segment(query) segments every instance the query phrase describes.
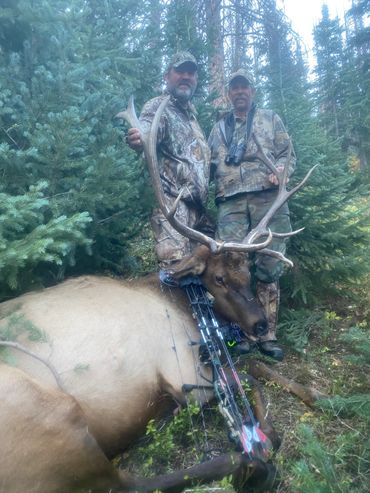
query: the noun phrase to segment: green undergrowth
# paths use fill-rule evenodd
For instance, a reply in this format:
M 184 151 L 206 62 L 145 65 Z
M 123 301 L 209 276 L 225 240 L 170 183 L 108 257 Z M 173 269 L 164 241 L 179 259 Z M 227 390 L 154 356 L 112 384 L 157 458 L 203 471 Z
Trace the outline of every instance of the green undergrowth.
M 370 313 L 366 302 L 369 291 L 364 288 L 358 299 L 343 299 L 314 310 L 291 310 L 282 315 L 279 330 L 286 354 L 284 361 L 277 364 L 269 363 L 281 374 L 287 378 L 318 390 L 327 396 L 310 408 L 275 383 L 263 382 L 268 415 L 282 439 L 281 447 L 271 459 L 278 470 L 278 478 L 272 491 L 279 493 L 365 493 L 369 491 L 370 477 L 370 441 L 369 437 L 370 405 L 370 344 L 369 339 Z M 229 441 L 226 426 L 215 405 L 203 410 L 193 407 L 183 409 L 174 419 L 156 423 L 150 422 L 145 439 L 121 458 L 120 466 L 148 476 L 188 467 L 233 448 Z M 225 481 L 211 486 L 222 492 L 233 490 L 227 477 Z
M 216 406 L 212 405 L 202 409 L 197 404 L 190 404 L 185 407 L 175 409 L 171 415 L 160 420 L 151 420 L 148 424 L 145 434 L 134 447 L 117 460 L 117 464 L 121 467 L 128 468 L 131 472 L 148 476 L 165 473 L 176 470 L 185 468 L 218 455 L 228 446 L 226 429 L 224 430 L 222 418 L 216 410 Z M 204 426 L 207 421 L 210 426 Z
M 172 419 L 159 422 L 152 420 L 148 423 L 144 439 L 142 441 L 142 445 L 137 448 L 137 453 L 141 463 L 141 470 L 144 474 L 149 475 L 153 473 L 153 470 L 163 473 L 167 471 L 168 465 L 175 461 L 181 462 L 185 459 L 181 450 L 186 450 L 187 455 L 194 455 L 195 460 L 200 461 L 199 451 L 196 446 L 196 442 L 193 437 L 200 433 L 198 417 L 201 409 L 195 405 L 189 405 L 188 407 L 178 411 Z

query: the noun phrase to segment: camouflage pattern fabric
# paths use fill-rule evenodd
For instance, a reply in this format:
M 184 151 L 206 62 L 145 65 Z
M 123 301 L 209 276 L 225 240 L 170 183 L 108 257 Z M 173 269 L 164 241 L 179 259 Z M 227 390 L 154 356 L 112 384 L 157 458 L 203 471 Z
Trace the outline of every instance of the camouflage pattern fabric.
M 190 103 L 183 104 L 172 96 L 162 115 L 158 131 L 158 151 L 159 169 L 164 191 L 168 196 L 177 197 L 181 189 L 185 190 L 181 199 L 193 207 L 204 206 L 206 202 L 208 193 L 210 161 L 210 152 L 204 135 L 196 119 L 194 106 Z M 148 101 L 144 106 L 140 116 L 140 120 L 144 132 L 149 131 L 155 113 L 165 96 L 163 95 Z
M 173 68 L 177 68 L 181 66 L 182 64 L 187 63 L 193 64 L 195 69 L 197 69 L 197 62 L 194 56 L 190 53 L 186 51 L 182 51 L 175 53 L 171 59 L 167 69 L 168 70 L 173 67 Z
M 256 289 L 257 297 L 264 309 L 268 324 L 268 332 L 266 335 L 259 338 L 259 342 L 272 341 L 276 341 L 276 330 L 277 326 L 278 310 L 280 302 L 280 291 L 278 281 L 271 283 L 257 282 Z
M 218 204 L 217 235 L 218 239 L 226 241 L 242 241 L 251 229 L 255 227 L 270 208 L 277 195 L 277 189 L 273 189 L 257 192 L 244 193 L 228 199 Z M 253 254 L 255 267 L 255 277 L 259 280 L 268 283 L 274 282 L 281 276 L 284 271 L 284 263 L 273 257 L 257 253 Z M 286 202 L 277 212 L 270 222 L 269 227 L 274 232 L 282 233 L 291 232 L 291 227 L 288 206 Z M 269 247 L 271 249 L 285 254 L 286 250 L 286 239 L 282 238 L 274 238 Z
M 151 223 L 156 243 L 155 248 L 156 254 L 161 268 L 166 268 L 173 262 L 181 259 L 191 253 L 194 247 L 194 242 L 183 236 L 172 227 L 159 209 L 155 209 L 152 216 Z M 194 229 L 196 229 L 202 219 L 203 213 L 199 208 L 192 207 L 180 200 L 178 206 L 175 216 L 179 221 Z M 167 197 L 167 203 L 173 203 L 172 197 Z
M 160 175 L 165 197 L 170 208 L 183 187 L 184 192 L 177 208 L 176 217 L 187 226 L 195 228 L 201 218 L 208 193 L 210 152 L 204 135 L 196 119 L 194 106 L 189 103 L 183 104 L 171 96 L 168 104 L 163 113 L 158 127 L 158 158 Z M 163 267 L 190 254 L 193 246 L 191 241 L 173 229 L 159 209 L 155 209 L 151 221 L 156 244 L 156 254 L 162 268 Z M 165 95 L 147 101 L 140 115 L 140 120 L 144 132 L 148 132 L 155 114 Z
M 231 84 L 236 78 L 242 78 L 246 80 L 251 86 L 255 87 L 255 83 L 253 75 L 248 71 L 246 69 L 240 68 L 235 72 L 231 74 L 229 78 L 227 84 L 229 88 Z
M 267 177 L 272 173 L 269 169 L 260 159 L 257 154 L 258 150 L 252 134 L 257 137 L 264 151 L 276 167 L 285 166 L 287 162 L 290 139 L 282 122 L 278 115 L 272 111 L 257 108 L 253 120 L 250 138 L 247 143 L 241 164 L 236 166 L 225 164 L 225 159 L 228 153 L 226 142 L 225 122 L 228 115 L 224 116 L 213 128 L 208 141 L 211 151 L 211 164 L 215 171 L 216 193 L 216 201 L 245 192 L 252 192 L 269 189 L 274 187 Z M 293 148 L 289 164 L 289 176 L 293 172 L 296 160 Z M 245 130 L 239 127 L 238 133 L 245 136 Z M 246 121 L 242 123 L 245 129 Z

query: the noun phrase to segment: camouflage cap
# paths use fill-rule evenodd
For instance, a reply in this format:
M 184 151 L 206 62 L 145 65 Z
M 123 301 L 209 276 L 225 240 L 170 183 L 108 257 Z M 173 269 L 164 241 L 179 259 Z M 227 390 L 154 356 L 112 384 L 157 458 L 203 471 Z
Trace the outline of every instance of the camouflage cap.
M 228 87 L 235 79 L 240 78 L 242 78 L 247 81 L 247 83 L 254 87 L 255 84 L 254 79 L 251 73 L 246 70 L 242 68 L 240 69 L 230 75 L 228 82 Z
M 180 51 L 182 52 L 178 52 L 172 57 L 168 66 L 168 70 L 173 67 L 173 68 L 177 68 L 183 64 L 185 63 L 189 63 L 193 65 L 196 71 L 198 67 L 196 59 L 195 58 L 191 53 L 184 51 Z

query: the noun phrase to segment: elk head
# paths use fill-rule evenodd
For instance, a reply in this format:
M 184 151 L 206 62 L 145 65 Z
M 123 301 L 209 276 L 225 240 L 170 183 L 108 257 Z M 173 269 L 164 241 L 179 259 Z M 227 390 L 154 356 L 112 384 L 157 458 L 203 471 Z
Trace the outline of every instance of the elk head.
M 283 172 L 278 172 L 273 164 L 264 152 L 257 138 L 253 136 L 257 146 L 260 158 L 277 178 L 279 183 L 279 191 L 275 201 L 267 213 L 256 227 L 250 231 L 241 243 L 218 241 L 180 222 L 175 216 L 178 203 L 181 199 L 182 190 L 174 201 L 172 207 L 168 207 L 163 190 L 159 171 L 157 155 L 157 135 L 160 118 L 171 96 L 167 96 L 160 104 L 153 120 L 150 130 L 147 134 L 141 133 L 145 156 L 155 193 L 160 209 L 173 228 L 183 235 L 203 245 L 194 249 L 193 255 L 183 259 L 169 269 L 172 276 L 178 279 L 187 275 L 199 275 L 207 289 L 215 297 L 215 309 L 228 320 L 238 323 L 248 336 L 253 339 L 267 332 L 267 323 L 262 309 L 252 293 L 248 261 L 246 253 L 255 252 L 274 256 L 292 266 L 292 262 L 280 253 L 266 248 L 271 242 L 273 237 L 287 237 L 302 231 L 300 230 L 282 234 L 272 233 L 268 228 L 269 222 L 278 209 L 305 183 L 315 167 L 310 170 L 300 184 L 288 192 L 286 186 L 288 179 L 288 165 Z M 125 118 L 131 126 L 140 129 L 140 123 L 136 115 L 132 98 L 130 98 L 128 109 L 116 115 Z
M 214 297 L 214 307 L 217 313 L 221 314 L 226 320 L 239 324 L 242 329 L 252 340 L 266 334 L 268 328 L 266 318 L 260 305 L 256 300 L 251 288 L 251 278 L 248 258 L 244 253 L 228 251 L 212 254 L 208 246 L 200 245 L 195 248 L 191 255 L 172 265 L 167 271 L 174 279 L 179 280 L 187 276 L 199 276 L 210 294 Z

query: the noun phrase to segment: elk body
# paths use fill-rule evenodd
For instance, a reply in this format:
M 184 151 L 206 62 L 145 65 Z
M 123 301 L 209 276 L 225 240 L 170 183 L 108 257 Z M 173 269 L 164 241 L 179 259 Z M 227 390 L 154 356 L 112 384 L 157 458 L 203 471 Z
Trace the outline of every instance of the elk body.
M 16 368 L 0 364 L 0 392 L 2 399 L 0 410 L 0 432 L 1 436 L 0 479 L 1 489 L 10 493 L 72 492 L 82 485 L 93 491 L 117 490 L 125 484 L 107 460 L 125 449 L 144 431 L 149 420 L 164 414 L 179 404 L 185 404 L 187 398 L 182 391 L 183 383 L 198 386 L 194 396 L 201 404 L 213 396 L 209 389 L 211 370 L 201 365 L 198 359 L 198 347 L 190 344 L 200 338 L 182 290 L 162 288 L 156 275 L 144 279 L 128 282 L 102 277 L 85 277 L 68 280 L 59 285 L 0 304 L 0 330 L 11 327 L 19 336 L 17 341 L 28 353 L 12 350 Z M 231 269 L 233 254 L 210 255 L 208 249 L 200 247 L 196 255 L 178 264 L 176 275 L 198 272 L 220 301 L 221 311 L 227 296 L 219 293 L 232 283 L 236 291 L 241 285 L 240 299 L 234 308 L 234 317 L 245 303 L 253 306 L 253 302 L 245 300 L 249 295 L 244 285 L 245 277 L 249 275 L 247 264 L 234 263 L 236 282 Z M 244 328 L 252 333 L 265 323 L 261 309 L 255 304 L 256 310 L 244 310 Z M 27 336 L 30 321 L 44 336 L 42 341 L 30 341 Z M 224 281 L 212 286 L 215 277 Z M 38 355 L 42 360 L 36 359 L 29 354 Z M 26 467 L 19 468 L 20 459 Z M 233 315 L 232 308 L 225 315 Z
M 189 484 L 193 480 L 212 479 L 230 474 L 240 467 L 246 477 L 252 473 L 266 475 L 266 466 L 249 463 L 246 457 L 239 454 L 219 459 L 205 471 L 204 466 L 169 477 L 140 480 L 126 477 L 114 470 L 108 459 L 129 446 L 144 430 L 149 420 L 186 401 L 182 388 L 184 383 L 196 386 L 195 397 L 201 403 L 212 397 L 209 388 L 211 370 L 199 362 L 196 346 L 190 344 L 200 338 L 181 289 L 165 291 L 154 277 L 128 282 L 101 277 L 81 277 L 39 292 L 29 294 L 0 305 L 0 330 L 19 334 L 18 342 L 0 341 L 0 346 L 14 347 L 14 368 L 2 362 L 0 368 L 0 432 L 1 440 L 0 471 L 0 490 L 9 493 L 59 493 L 83 491 L 99 492 L 133 490 L 139 491 L 170 490 Z M 215 299 L 215 309 L 228 320 L 239 323 L 243 331 L 253 339 L 267 331 L 265 316 L 250 290 L 250 277 L 245 253 L 258 250 L 264 254 L 279 255 L 266 249 L 273 235 L 267 228 L 269 218 L 303 183 L 288 193 L 285 189 L 286 174 L 279 178 L 279 196 L 271 211 L 241 244 L 220 243 L 177 222 L 175 214 L 179 196 L 170 210 L 166 207 L 160 187 L 160 178 L 156 163 L 156 134 L 163 105 L 155 117 L 149 137 L 145 141 L 145 152 L 159 203 L 165 216 L 180 232 L 203 244 L 194 250 L 194 254 L 172 268 L 170 274 L 177 279 L 190 274 L 200 275 L 204 284 Z M 32 341 L 27 338 L 27 326 L 30 322 L 46 335 L 43 341 Z M 256 418 L 263 423 L 263 412 Z

